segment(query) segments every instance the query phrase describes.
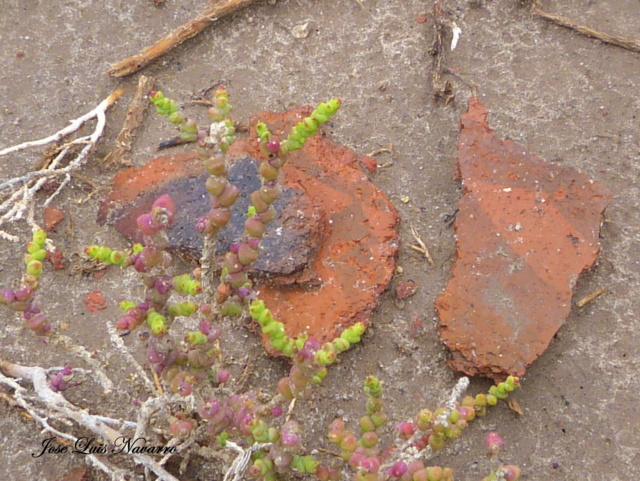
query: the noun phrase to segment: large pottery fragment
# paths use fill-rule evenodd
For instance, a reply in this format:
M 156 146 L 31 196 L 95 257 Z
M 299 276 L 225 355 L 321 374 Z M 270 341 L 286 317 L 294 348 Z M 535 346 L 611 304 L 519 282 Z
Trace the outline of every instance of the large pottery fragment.
M 291 336 L 306 332 L 322 341 L 330 341 L 346 328 L 359 321 L 367 323 L 370 315 L 394 274 L 398 243 L 398 215 L 388 198 L 369 181 L 362 168 L 362 159 L 350 149 L 336 144 L 322 134 L 309 139 L 302 150 L 291 153 L 281 175 L 283 193 L 276 203 L 278 217 L 268 225 L 261 253 L 252 272 L 262 299 Z M 168 232 L 172 248 L 198 258 L 202 245 L 200 234 L 195 231 L 195 220 L 210 209 L 204 182 L 207 175 L 194 152 L 155 159 L 139 169 L 127 169 L 115 177 L 110 194 L 103 204 L 98 219 L 112 224 L 124 235 L 137 241 L 135 218 L 146 211 L 159 195 L 168 193 L 174 198 L 178 211 L 173 228 Z M 293 125 L 312 111 L 306 107 L 279 114 L 264 111 L 251 120 L 251 138 L 236 140 L 228 154 L 231 160 L 230 179 L 243 192 L 234 206 L 231 224 L 221 231 L 218 240 L 221 255 L 242 232 L 248 204 L 248 194 L 260 186 L 256 168 L 260 153 L 253 126 L 259 120 L 264 121 L 273 133 L 284 138 Z
M 570 311 L 572 291 L 581 273 L 593 265 L 599 252 L 598 242 L 603 213 L 611 199 L 611 192 L 575 169 L 548 163 L 515 143 L 497 138 L 486 122 L 487 110 L 477 98 L 470 98 L 467 112 L 461 118 L 461 131 L 458 147 L 458 168 L 464 190 L 455 224 L 457 240 L 456 255 L 449 283 L 436 301 L 441 339 L 452 352 L 451 367 L 470 375 L 479 374 L 499 381 L 510 375 L 520 376 L 546 349 Z

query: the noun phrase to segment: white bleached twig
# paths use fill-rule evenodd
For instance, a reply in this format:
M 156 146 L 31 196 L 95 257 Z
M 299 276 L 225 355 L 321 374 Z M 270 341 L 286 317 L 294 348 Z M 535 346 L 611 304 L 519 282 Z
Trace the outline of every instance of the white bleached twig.
M 414 434 L 394 451 L 390 459 L 381 466 L 380 471 L 383 472 L 387 468 L 391 466 L 397 461 L 403 461 L 407 463 L 421 458 L 425 460 L 429 459 L 433 453 L 431 446 L 426 446 L 423 450 L 419 451 L 415 446 L 416 441 L 424 436 L 425 432 L 417 429 Z M 447 426 L 449 417 L 457 402 L 468 387 L 470 382 L 468 377 L 461 377 L 458 380 L 444 406 L 443 413 L 435 419 L 435 424 Z
M 72 121 L 70 125 L 50 136 L 36 141 L 30 141 L 0 150 L 0 156 L 34 147 L 47 145 L 51 143 L 58 142 L 65 137 L 78 130 L 88 121 L 96 117 L 101 113 L 103 114 L 122 94 L 122 89 L 118 89 L 113 92 L 95 108 L 86 114 Z
M 244 477 L 245 472 L 251 459 L 251 455 L 258 450 L 267 448 L 271 446 L 271 443 L 255 443 L 248 449 L 244 449 L 232 441 L 227 441 L 225 446 L 232 449 L 238 453 L 238 455 L 234 460 L 230 468 L 225 474 L 223 481 L 241 481 Z
M 0 150 L 0 157 L 12 153 L 35 147 L 41 147 L 51 144 L 60 142 L 71 134 L 79 130 L 86 122 L 95 118 L 97 121 L 92 134 L 74 139 L 64 144 L 49 165 L 41 170 L 33 171 L 21 176 L 10 179 L 0 183 L 0 193 L 18 184 L 23 184 L 0 204 L 0 228 L 5 224 L 17 221 L 25 217 L 27 212 L 27 221 L 34 230 L 38 228 L 33 215 L 36 194 L 45 182 L 55 177 L 65 176 L 57 190 L 44 202 L 45 207 L 63 190 L 70 180 L 70 174 L 84 162 L 103 134 L 106 123 L 106 110 L 115 103 L 122 93 L 122 89 L 117 89 L 92 110 L 86 114 L 72 121 L 70 125 L 50 136 L 37 140 L 27 142 Z M 84 146 L 77 156 L 64 167 L 59 167 L 63 159 L 67 157 L 72 147 L 77 145 Z M 10 240 L 17 241 L 17 237 L 0 229 L 0 237 Z

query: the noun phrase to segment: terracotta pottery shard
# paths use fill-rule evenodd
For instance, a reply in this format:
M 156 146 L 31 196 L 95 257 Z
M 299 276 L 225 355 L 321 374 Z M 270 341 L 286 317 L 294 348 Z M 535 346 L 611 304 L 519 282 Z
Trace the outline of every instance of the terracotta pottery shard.
M 103 295 L 99 290 L 95 290 L 85 296 L 84 301 L 86 306 L 90 312 L 96 312 L 100 310 L 106 309 L 106 301 Z
M 368 180 L 361 167 L 361 158 L 348 148 L 336 144 L 322 135 L 310 138 L 302 150 L 290 154 L 289 161 L 281 173 L 283 193 L 276 203 L 278 217 L 268 225 L 261 253 L 252 273 L 263 300 L 285 327 L 290 336 L 305 331 L 320 340 L 331 340 L 345 328 L 359 321 L 367 322 L 381 292 L 385 290 L 393 276 L 398 246 L 397 213 L 387 197 Z M 117 175 L 112 185 L 112 191 L 101 207 L 98 221 L 113 223 L 118 231 L 132 239 L 139 240 L 135 219 L 148 210 L 159 194 L 170 193 L 179 211 L 173 227 L 168 233 L 173 248 L 188 253 L 197 260 L 202 246 L 201 236 L 195 229 L 195 221 L 209 210 L 208 194 L 203 186 L 207 176 L 195 152 L 156 158 L 140 169 L 126 169 Z M 261 155 L 253 128 L 251 138 L 236 140 L 228 154 L 231 160 L 230 179 L 242 192 L 234 207 L 231 225 L 221 231 L 218 244 L 221 254 L 241 235 L 248 204 L 247 195 L 259 186 L 256 164 Z M 273 133 L 284 138 L 292 126 L 312 111 L 306 107 L 280 114 L 262 112 L 251 120 L 252 127 L 259 120 L 264 121 Z
M 457 254 L 449 283 L 436 301 L 440 336 L 452 353 L 451 367 L 471 375 L 479 374 L 500 381 L 510 374 L 520 376 L 546 349 L 570 311 L 572 291 L 581 272 L 593 265 L 599 252 L 598 240 L 603 213 L 611 199 L 611 194 L 605 187 L 572 168 L 549 164 L 517 144 L 497 138 L 486 122 L 487 110 L 477 98 L 470 98 L 467 113 L 461 117 L 461 131 L 458 147 L 458 167 L 464 190 L 456 220 Z
M 49 232 L 55 229 L 61 223 L 64 218 L 64 214 L 59 208 L 49 206 L 43 209 L 43 218 L 45 226 L 45 231 Z

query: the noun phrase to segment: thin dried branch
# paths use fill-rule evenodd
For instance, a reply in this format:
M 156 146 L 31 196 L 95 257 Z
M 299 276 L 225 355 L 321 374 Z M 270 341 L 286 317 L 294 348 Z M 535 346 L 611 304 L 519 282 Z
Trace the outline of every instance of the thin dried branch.
M 108 326 L 108 330 L 111 341 L 119 355 L 127 360 L 128 365 L 133 367 L 139 377 L 144 383 L 149 393 L 155 394 L 156 392 L 155 386 L 144 369 L 136 360 L 125 346 L 124 342 L 113 324 L 109 323 Z
M 440 0 L 436 0 L 433 7 L 434 25 L 435 33 L 434 42 L 432 47 L 433 63 L 433 71 L 432 84 L 434 92 L 439 92 L 442 88 L 441 84 L 442 66 L 442 58 L 444 53 L 443 49 L 444 39 L 444 34 L 439 25 L 438 18 L 442 16 L 442 9 Z
M 103 134 L 106 123 L 106 110 L 114 104 L 122 94 L 123 89 L 118 89 L 113 92 L 96 107 L 86 114 L 72 121 L 69 126 L 48 137 L 39 140 L 27 142 L 0 150 L 0 156 L 22 151 L 29 148 L 57 144 L 71 134 L 79 130 L 86 122 L 95 118 L 97 120 L 93 133 L 70 141 L 58 148 L 54 158 L 41 169 L 29 172 L 28 174 L 10 179 L 0 184 L 0 192 L 7 190 L 17 184 L 23 184 L 0 204 L 0 226 L 18 221 L 26 216 L 28 224 L 35 229 L 39 228 L 34 220 L 35 200 L 35 195 L 46 182 L 56 177 L 64 177 L 57 190 L 44 202 L 46 207 L 63 189 L 71 179 L 71 173 L 82 165 Z M 59 167 L 76 146 L 83 147 L 73 160 L 63 167 Z M 0 237 L 17 242 L 18 237 L 10 234 L 0 229 Z
M 107 73 L 112 76 L 117 77 L 122 77 L 135 73 L 157 58 L 191 38 L 195 36 L 214 22 L 223 17 L 256 2 L 258 0 L 220 0 L 210 4 L 196 17 L 185 24 L 172 31 L 166 36 L 153 45 L 144 49 L 136 55 L 125 59 L 111 66 Z
M 223 481 L 240 481 L 244 479 L 244 474 L 248 466 L 251 459 L 251 455 L 256 451 L 270 447 L 272 443 L 255 443 L 248 449 L 244 449 L 232 441 L 227 441 L 225 446 L 232 449 L 238 454 L 231 466 L 225 474 Z
M 438 99 L 442 99 L 446 107 L 455 97 L 451 82 L 442 80 L 443 71 L 444 43 L 447 29 L 451 28 L 454 32 L 458 27 L 447 18 L 443 10 L 443 4 L 444 0 L 436 0 L 434 3 L 433 12 L 435 35 L 434 42 L 431 51 L 433 58 L 433 64 L 432 85 L 434 96 Z M 454 42 L 452 42 L 452 49 L 458 41 L 454 34 Z
M 147 108 L 150 103 L 148 99 L 148 94 L 153 87 L 154 79 L 146 76 L 140 76 L 136 92 L 128 108 L 123 126 L 116 140 L 116 148 L 111 151 L 102 161 L 105 166 L 119 165 L 124 166 L 132 166 L 131 161 L 126 157 L 131 153 L 133 140 L 136 131 L 141 124 Z
M 394 147 L 392 143 L 390 143 L 388 147 L 384 147 L 376 149 L 366 154 L 366 156 L 372 157 L 378 155 L 382 153 L 389 153 L 393 154 L 394 152 Z
M 423 254 L 430 265 L 433 266 L 435 265 L 434 261 L 426 245 L 419 235 L 415 228 L 411 225 L 411 232 L 414 239 L 418 245 L 409 245 L 409 247 Z
M 594 292 L 584 297 L 583 298 L 576 302 L 576 305 L 581 308 L 583 307 L 601 295 L 606 293 L 609 291 L 605 288 L 600 288 Z
M 531 7 L 531 12 L 563 27 L 568 28 L 588 37 L 595 38 L 605 43 L 626 49 L 635 52 L 640 53 L 640 39 L 636 39 L 623 36 L 614 36 L 603 32 L 599 32 L 588 27 L 578 24 L 566 17 L 549 13 L 540 8 L 537 1 L 533 0 Z

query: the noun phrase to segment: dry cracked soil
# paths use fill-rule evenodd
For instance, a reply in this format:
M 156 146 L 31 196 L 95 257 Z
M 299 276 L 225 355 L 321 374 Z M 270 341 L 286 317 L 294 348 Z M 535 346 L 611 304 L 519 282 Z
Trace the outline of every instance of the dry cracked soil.
M 246 121 L 252 113 L 266 109 L 280 111 L 338 96 L 345 106 L 327 130 L 334 140 L 362 154 L 393 146 L 375 156 L 380 167 L 370 178 L 395 204 L 401 216 L 399 265 L 402 270 L 382 296 L 363 344 L 346 353 L 311 397 L 295 406 L 295 416 L 305 420 L 305 444 L 311 448 L 329 448 L 325 430 L 336 414 L 355 424 L 363 409 L 362 379 L 373 373 L 385 383 L 386 410 L 394 421 L 409 419 L 420 405 L 433 408 L 443 401 L 459 375 L 447 367 L 448 354 L 437 337 L 434 301 L 446 284 L 454 256 L 455 238 L 449 222 L 462 191 L 455 177 L 459 119 L 473 84 L 489 112 L 489 123 L 501 138 L 513 140 L 549 161 L 579 169 L 614 192 L 601 233 L 602 254 L 596 265 L 579 279 L 573 301 L 603 287 L 609 291 L 582 308 L 575 307 L 544 355 L 528 370 L 516 397 L 523 412 L 520 416 L 503 405 L 475 423 L 434 461 L 452 467 L 458 480 L 482 479 L 489 470 L 482 439 L 488 430 L 497 429 L 506 440 L 505 461 L 521 466 L 523 480 L 628 481 L 640 479 L 640 444 L 638 408 L 640 343 L 640 224 L 638 213 L 640 194 L 640 55 L 572 32 L 535 15 L 518 0 L 446 0 L 445 12 L 463 31 L 456 50 L 446 49 L 442 65 L 451 70 L 455 99 L 447 106 L 433 101 L 432 2 L 417 0 L 263 0 L 223 19 L 145 69 L 163 91 L 185 105 L 195 92 L 223 83 L 231 92 L 235 118 Z M 194 16 L 206 1 L 172 0 L 157 8 L 152 1 L 40 0 L 2 0 L 0 12 L 0 148 L 49 135 L 95 106 L 117 87 L 125 88 L 122 100 L 108 112 L 106 133 L 89 160 L 54 203 L 66 216 L 51 236 L 67 257 L 67 269 L 46 273 L 38 297 L 57 328 L 90 351 L 116 383 L 116 391 L 108 396 L 90 376 L 67 396 L 77 404 L 104 415 L 134 417 L 136 409 L 131 400 L 145 391 L 111 341 L 106 327 L 118 317 L 117 301 L 140 294 L 135 276 L 112 269 L 100 280 L 80 273 L 82 246 L 98 243 L 124 248 L 127 242 L 110 227 L 96 225 L 97 207 L 117 169 L 101 169 L 98 162 L 113 146 L 140 74 L 116 80 L 103 73 L 112 63 L 135 53 Z M 81 455 L 66 453 L 32 458 L 48 435 L 4 400 L 0 402 L 0 459 L 3 479 L 52 481 L 85 462 Z M 601 31 L 634 38 L 640 31 L 639 0 L 545 0 L 545 9 Z M 284 362 L 266 357 L 257 338 L 240 324 L 225 326 L 224 348 L 234 377 L 247 358 L 252 366 L 247 386 L 269 388 L 288 370 Z M 72 360 L 68 352 L 46 345 L 24 329 L 18 316 L 1 310 L 0 356 L 27 365 L 57 366 Z M 135 139 L 131 162 L 137 167 L 156 156 L 157 143 L 173 134 L 162 118 L 148 114 Z M 3 286 L 20 277 L 23 245 L 2 240 L 0 278 Z M 34 150 L 0 158 L 0 180 L 24 174 L 36 167 L 41 154 Z M 194 459 L 183 480 L 221 479 L 220 468 Z M 435 266 L 409 247 L 413 225 L 431 251 Z M 91 312 L 82 300 L 96 289 L 104 294 L 107 309 Z M 418 294 L 401 301 L 394 299 L 395 285 L 414 280 Z M 24 223 L 15 223 L 8 230 L 26 240 L 29 231 Z M 124 342 L 139 359 L 143 355 L 134 335 Z M 470 393 L 487 389 L 487 381 L 473 378 Z M 186 106 L 190 116 L 206 118 L 202 107 Z M 293 35 L 293 27 L 308 24 L 308 36 Z M 89 479 L 104 479 L 93 468 Z M 391 426 L 382 439 L 392 440 Z

